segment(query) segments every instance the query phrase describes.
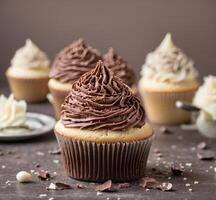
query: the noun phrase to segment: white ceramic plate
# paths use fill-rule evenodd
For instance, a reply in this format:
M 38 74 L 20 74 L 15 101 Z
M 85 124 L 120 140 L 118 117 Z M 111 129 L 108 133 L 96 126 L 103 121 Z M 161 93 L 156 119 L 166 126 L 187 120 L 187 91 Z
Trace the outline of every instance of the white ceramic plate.
M 43 135 L 53 130 L 55 123 L 56 122 L 54 118 L 43 114 L 37 113 L 27 113 L 27 119 L 26 123 L 28 128 L 24 128 L 8 129 L 0 130 L 0 141 L 16 141 L 33 138 L 36 137 Z

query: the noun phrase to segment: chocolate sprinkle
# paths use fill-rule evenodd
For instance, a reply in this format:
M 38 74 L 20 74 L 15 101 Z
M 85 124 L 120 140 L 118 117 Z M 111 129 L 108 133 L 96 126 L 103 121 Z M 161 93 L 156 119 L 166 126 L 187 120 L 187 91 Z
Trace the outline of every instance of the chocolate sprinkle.
M 210 161 L 215 159 L 215 155 L 213 151 L 204 151 L 202 152 L 198 152 L 197 155 L 198 159 L 201 160 Z
M 111 180 L 109 180 L 105 182 L 104 183 L 99 185 L 95 187 L 95 191 L 104 192 L 115 192 L 116 190 L 117 189 L 113 187 L 113 184 Z
M 128 183 L 120 183 L 119 185 L 118 183 L 118 188 L 122 189 L 131 187 L 132 186 Z
M 181 165 L 177 164 L 173 164 L 172 166 L 171 164 L 171 171 L 174 177 L 175 176 L 181 176 L 183 174 L 184 170 L 184 169 Z
M 39 171 L 35 173 L 39 179 L 44 180 L 49 180 L 51 177 L 48 171 L 40 170 L 42 171 Z
M 56 182 L 55 184 L 57 188 L 57 189 L 61 190 L 68 189 L 72 189 L 74 188 L 70 185 L 62 182 Z

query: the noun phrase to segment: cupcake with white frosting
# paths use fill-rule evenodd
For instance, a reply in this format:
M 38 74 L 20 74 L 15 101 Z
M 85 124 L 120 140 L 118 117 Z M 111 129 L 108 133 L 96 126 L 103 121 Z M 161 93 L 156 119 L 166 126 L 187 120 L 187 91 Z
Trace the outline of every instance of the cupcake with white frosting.
M 211 138 L 216 138 L 216 76 L 215 76 L 210 75 L 206 77 L 205 76 L 203 85 L 199 88 L 193 100 L 193 104 L 202 109 L 197 119 L 196 124 L 199 131 L 204 135 Z
M 23 99 L 29 102 L 36 102 L 40 101 L 45 100 L 48 92 L 48 88 L 47 84 L 48 84 L 50 68 L 49 69 L 50 62 L 46 54 L 42 51 L 28 38 L 25 45 L 18 50 L 16 52 L 12 60 L 11 61 L 11 65 L 6 72 L 7 77 L 12 91 L 16 99 Z
M 25 101 L 21 100 L 22 101 L 17 101 L 15 100 L 13 95 L 10 95 L 8 98 L 3 95 L 0 95 L 0 108 L 1 106 L 0 113 L 0 130 L 10 129 L 15 130 L 13 129 L 21 128 L 26 126 L 26 115 L 27 105 Z
M 195 91 L 196 91 L 199 85 L 197 78 L 198 74 L 197 70 L 194 68 L 194 64 L 192 60 L 186 56 L 184 52 L 173 43 L 170 32 L 168 33 L 160 45 L 156 50 L 152 52 L 147 55 L 146 60 L 141 73 L 142 77 L 139 82 L 139 88 L 144 100 L 145 105 L 147 114 L 150 120 L 153 122 L 161 124 L 177 124 L 187 122 L 190 120 L 190 113 L 185 111 L 176 109 L 175 104 L 176 101 L 179 100 L 187 102 L 191 102 Z

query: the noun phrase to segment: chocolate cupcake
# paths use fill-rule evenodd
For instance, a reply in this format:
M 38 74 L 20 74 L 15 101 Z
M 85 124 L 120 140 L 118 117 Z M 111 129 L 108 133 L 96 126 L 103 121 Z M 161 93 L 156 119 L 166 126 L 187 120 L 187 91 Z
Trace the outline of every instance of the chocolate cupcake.
M 124 83 L 130 87 L 134 93 L 137 93 L 137 90 L 135 82 L 135 74 L 132 67 L 129 65 L 127 61 L 126 61 L 120 56 L 115 52 L 113 48 L 110 48 L 107 53 L 103 56 L 104 64 L 109 67 L 114 74 L 121 79 Z
M 144 176 L 148 156 L 153 136 L 153 129 L 145 121 L 145 114 L 144 109 L 139 100 L 123 82 L 118 77 L 114 76 L 110 70 L 99 61 L 94 69 L 84 75 L 76 82 L 72 86 L 72 90 L 66 98 L 62 107 L 62 113 L 61 118 L 57 123 L 55 127 L 55 133 L 62 152 L 64 164 L 67 175 L 73 178 L 81 180 L 101 182 L 110 179 L 116 182 L 131 181 Z
M 83 39 L 80 39 L 75 41 L 67 47 L 62 50 L 56 57 L 53 63 L 52 69 L 50 75 L 49 88 L 51 93 L 53 97 L 53 104 L 56 116 L 56 119 L 60 117 L 61 110 L 61 106 L 65 98 L 68 94 L 71 88 L 72 83 L 80 78 L 80 76 L 94 68 L 98 60 L 101 59 L 101 55 L 99 51 L 86 44 Z

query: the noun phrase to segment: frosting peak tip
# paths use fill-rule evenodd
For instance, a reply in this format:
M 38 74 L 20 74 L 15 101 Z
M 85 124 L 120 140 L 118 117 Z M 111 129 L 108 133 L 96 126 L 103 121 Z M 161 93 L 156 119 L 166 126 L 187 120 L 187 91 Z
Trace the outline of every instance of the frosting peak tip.
M 171 49 L 176 48 L 176 47 L 173 42 L 171 33 L 167 33 L 162 41 L 160 45 L 157 49 L 157 50 L 162 51 L 166 51 Z

